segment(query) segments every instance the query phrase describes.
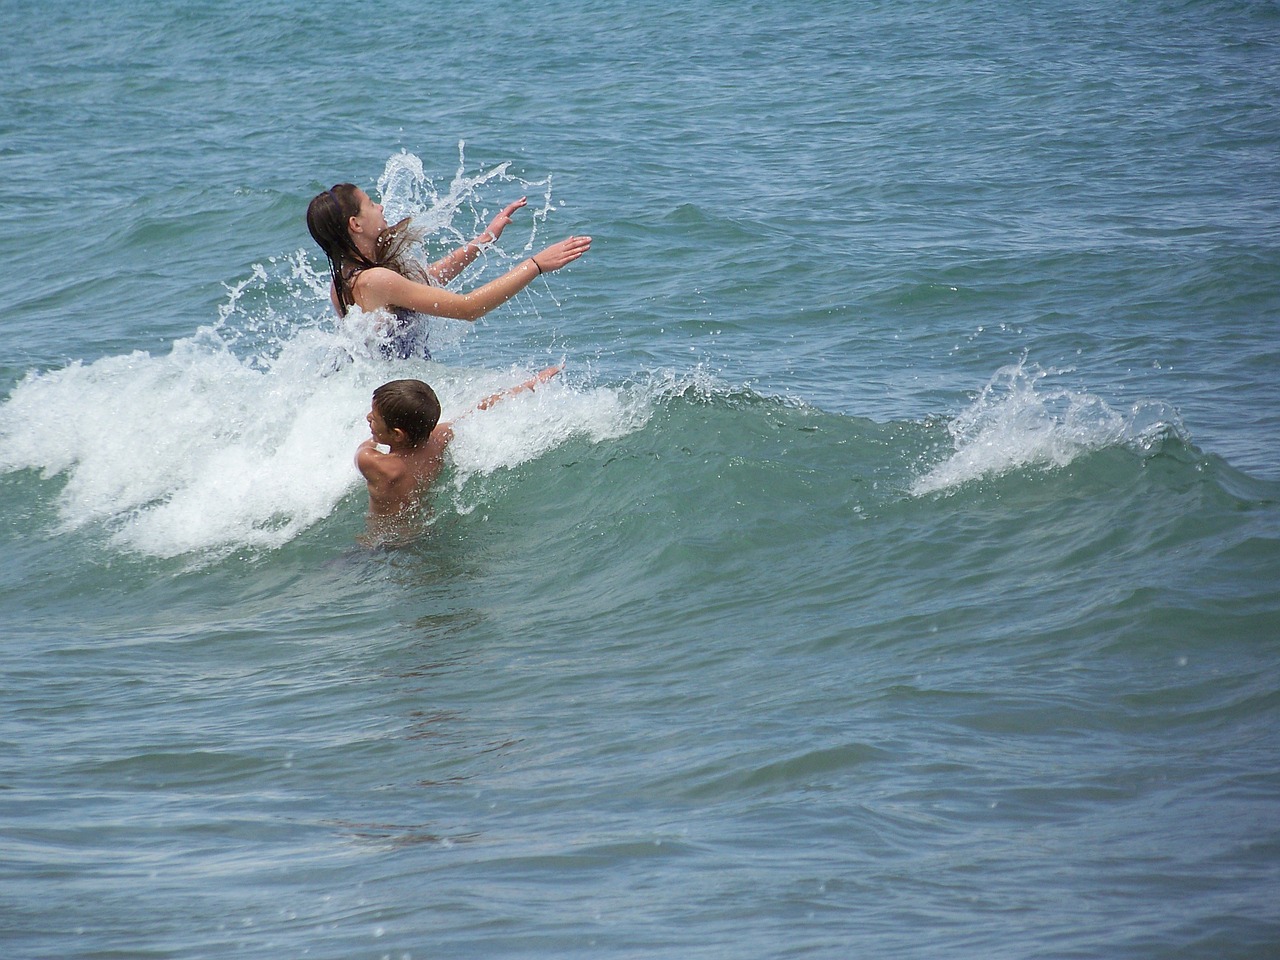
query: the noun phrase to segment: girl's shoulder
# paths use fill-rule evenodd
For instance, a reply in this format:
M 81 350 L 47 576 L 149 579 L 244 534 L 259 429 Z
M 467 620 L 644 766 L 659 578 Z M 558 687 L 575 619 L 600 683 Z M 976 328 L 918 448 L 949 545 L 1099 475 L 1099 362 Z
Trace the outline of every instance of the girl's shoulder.
M 386 266 L 375 265 L 357 268 L 347 275 L 346 282 L 351 291 L 358 295 L 360 291 L 369 289 L 385 283 L 401 276 L 397 271 Z
M 423 289 L 431 286 L 411 279 L 392 267 L 379 265 L 366 267 L 348 282 L 352 300 L 365 311 L 389 309 L 397 313 L 400 309 L 415 311 L 423 309 L 417 302 L 423 299 Z

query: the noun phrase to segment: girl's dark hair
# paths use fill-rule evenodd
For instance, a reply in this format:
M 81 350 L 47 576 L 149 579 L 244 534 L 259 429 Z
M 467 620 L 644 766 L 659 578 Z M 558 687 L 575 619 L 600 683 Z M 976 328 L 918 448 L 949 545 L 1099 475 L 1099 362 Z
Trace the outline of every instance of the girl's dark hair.
M 403 429 L 411 446 L 417 446 L 428 438 L 439 422 L 441 411 L 439 400 L 431 387 L 423 381 L 414 379 L 401 379 L 385 383 L 374 390 L 372 398 L 375 407 L 388 429 Z
M 359 213 L 359 202 L 356 196 L 357 187 L 350 183 L 341 183 L 314 197 L 308 207 L 306 219 L 309 232 L 328 258 L 333 283 L 344 315 L 354 303 L 350 288 L 349 273 L 342 268 L 349 263 L 357 270 L 376 265 L 366 258 L 353 243 L 348 227 L 349 219 Z
M 348 226 L 351 217 L 358 215 L 360 205 L 355 184 L 340 183 L 314 197 L 308 207 L 306 219 L 309 232 L 328 258 L 332 278 L 343 316 L 354 303 L 351 284 L 355 275 L 365 269 L 376 266 L 386 266 L 418 282 L 430 283 L 431 279 L 423 267 L 410 255 L 410 247 L 422 237 L 410 228 L 410 219 L 406 218 L 382 231 L 377 240 L 377 259 L 371 260 L 363 255 L 352 240 Z

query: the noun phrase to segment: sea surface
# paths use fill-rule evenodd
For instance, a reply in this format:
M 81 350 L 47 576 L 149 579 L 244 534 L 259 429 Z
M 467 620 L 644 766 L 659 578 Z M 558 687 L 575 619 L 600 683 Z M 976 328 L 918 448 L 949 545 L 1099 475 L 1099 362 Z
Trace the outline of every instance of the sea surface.
M 252 958 L 671 959 L 1268 958 L 1280 953 L 1280 4 L 1259 0 L 568 3 L 0 2 L 0 682 L 0 958 Z M 591 254 L 475 323 L 431 322 L 432 360 L 381 360 L 364 317 L 337 322 L 303 214 L 312 195 L 349 180 L 428 230 L 423 256 L 441 256 L 521 195 L 529 206 L 456 285 L 473 288 L 563 235 L 591 234 Z M 427 379 L 455 417 L 482 397 L 563 358 L 556 382 L 465 419 L 415 540 L 394 549 L 362 546 L 367 498 L 352 461 L 374 386 L 399 376 Z

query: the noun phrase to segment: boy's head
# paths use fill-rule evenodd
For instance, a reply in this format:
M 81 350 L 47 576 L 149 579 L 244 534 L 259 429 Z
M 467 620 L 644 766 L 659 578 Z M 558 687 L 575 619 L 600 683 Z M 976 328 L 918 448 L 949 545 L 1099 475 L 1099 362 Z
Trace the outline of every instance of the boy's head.
M 417 446 L 426 440 L 439 422 L 441 409 L 437 396 L 429 385 L 417 379 L 402 379 L 388 382 L 375 389 L 372 398 L 373 406 L 389 430 L 402 429 L 410 446 Z

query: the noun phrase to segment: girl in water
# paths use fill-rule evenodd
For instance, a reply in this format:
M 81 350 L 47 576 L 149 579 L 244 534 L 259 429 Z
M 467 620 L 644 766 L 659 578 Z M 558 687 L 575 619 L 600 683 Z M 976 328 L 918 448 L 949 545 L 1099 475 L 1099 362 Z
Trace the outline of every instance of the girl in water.
M 517 210 L 526 204 L 525 197 L 510 204 L 499 213 L 480 236 L 431 265 L 422 265 L 409 250 L 421 237 L 412 230 L 408 218 L 388 228 L 381 204 L 375 204 L 362 189 L 345 182 L 315 196 L 307 209 L 308 229 L 328 258 L 332 278 L 330 296 L 339 317 L 356 305 L 366 312 L 385 311 L 391 314 L 390 324 L 384 324 L 382 353 L 389 358 L 430 357 L 423 338 L 418 338 L 413 314 L 424 314 L 472 322 L 516 295 L 538 276 L 557 270 L 586 254 L 592 238 L 572 236 L 543 249 L 499 277 L 467 293 L 455 293 L 443 287 L 476 259 L 483 245 L 497 240 Z

